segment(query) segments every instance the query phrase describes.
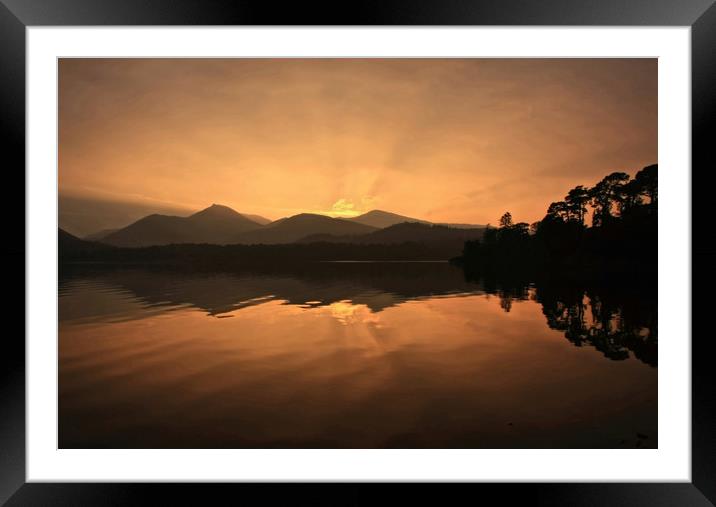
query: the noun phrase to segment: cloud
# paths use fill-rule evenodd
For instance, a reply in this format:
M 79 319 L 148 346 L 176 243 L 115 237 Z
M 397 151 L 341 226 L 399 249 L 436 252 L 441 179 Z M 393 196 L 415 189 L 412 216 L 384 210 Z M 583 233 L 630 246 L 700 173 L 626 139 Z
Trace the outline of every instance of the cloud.
M 345 198 L 341 198 L 333 204 L 332 209 L 335 212 L 347 212 L 352 211 L 355 207 L 354 203 Z
M 577 184 L 590 185 L 614 170 L 632 173 L 657 160 L 657 59 L 445 59 L 61 59 L 59 65 L 59 191 L 150 204 L 177 203 L 194 208 L 213 202 L 273 218 L 301 212 L 317 212 L 338 216 L 353 216 L 376 208 L 440 222 L 486 223 L 510 209 L 518 220 L 533 221 L 542 217 L 547 206 Z
M 333 216 L 351 217 L 360 214 L 359 212 L 355 210 L 355 204 L 350 200 L 345 198 L 341 198 L 333 204 L 330 214 Z
M 359 200 L 358 205 L 354 200 L 347 198 L 341 198 L 333 204 L 330 211 L 325 213 L 335 217 L 353 217 L 369 211 L 374 208 L 376 198 L 371 196 L 362 196 Z

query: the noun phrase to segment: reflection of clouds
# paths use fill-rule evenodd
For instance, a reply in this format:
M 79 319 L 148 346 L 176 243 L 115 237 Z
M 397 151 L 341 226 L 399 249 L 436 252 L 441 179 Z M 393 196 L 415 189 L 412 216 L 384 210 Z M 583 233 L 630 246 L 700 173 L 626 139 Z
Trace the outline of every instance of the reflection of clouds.
M 344 300 L 331 304 L 328 308 L 331 316 L 344 325 L 363 324 L 371 324 L 376 326 L 380 326 L 380 319 L 378 315 L 370 310 L 365 304 L 354 304 L 348 300 Z

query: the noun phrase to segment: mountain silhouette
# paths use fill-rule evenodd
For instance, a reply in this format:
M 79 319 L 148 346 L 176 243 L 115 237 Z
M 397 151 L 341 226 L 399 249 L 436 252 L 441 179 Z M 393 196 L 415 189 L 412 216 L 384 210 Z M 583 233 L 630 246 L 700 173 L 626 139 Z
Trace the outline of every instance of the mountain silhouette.
M 83 240 L 60 228 L 58 228 L 58 255 L 60 258 L 64 256 L 74 256 L 94 253 L 100 251 L 111 249 L 111 247 L 97 242 Z
M 299 241 L 303 243 L 320 242 L 334 242 L 364 244 L 396 244 L 410 242 L 420 243 L 431 242 L 454 242 L 460 249 L 465 241 L 482 238 L 485 229 L 477 227 L 473 228 L 455 228 L 427 223 L 409 222 L 403 222 L 381 229 L 375 230 L 367 234 L 357 235 L 336 235 L 326 234 L 312 235 L 303 238 Z
M 110 229 L 104 229 L 94 233 L 87 235 L 82 238 L 87 241 L 100 241 L 102 240 L 111 234 L 119 230 L 119 229 L 115 228 Z
M 115 246 L 130 247 L 137 247 L 186 243 L 199 243 L 222 244 L 231 243 L 234 237 L 243 232 L 263 227 L 262 225 L 247 218 L 229 207 L 213 204 L 212 206 L 187 217 L 172 216 L 156 214 L 150 215 L 135 222 L 102 238 L 102 242 Z
M 474 229 L 485 228 L 481 225 L 460 223 L 454 223 L 432 222 L 425 220 L 405 216 L 394 213 L 381 210 L 373 210 L 359 216 L 345 219 L 347 220 L 364 224 L 379 228 L 384 228 L 403 223 L 414 223 L 432 225 L 439 225 L 453 228 L 468 229 Z
M 269 224 L 273 221 L 260 215 L 252 214 L 241 213 L 244 217 L 248 219 L 261 225 L 267 225 Z
M 378 228 L 383 228 L 406 222 L 411 222 L 429 224 L 430 222 L 393 213 L 380 210 L 373 210 L 359 216 L 345 219 L 346 220 Z
M 435 225 L 446 226 L 455 229 L 485 229 L 486 225 L 473 224 L 461 223 L 451 223 L 442 222 L 438 223 L 433 224 Z
M 88 241 L 98 241 L 112 246 L 133 248 L 177 244 L 213 244 L 217 245 L 236 244 L 284 244 L 298 242 L 331 242 L 373 244 L 437 241 L 463 241 L 481 237 L 483 227 L 457 223 L 449 227 L 381 210 L 374 210 L 353 218 L 334 218 L 324 215 L 305 213 L 279 219 L 273 222 L 258 215 L 242 214 L 226 206 L 215 204 L 188 217 L 157 214 L 149 215 L 121 229 L 99 231 L 84 238 Z
M 249 244 L 271 244 L 292 243 L 312 235 L 358 235 L 367 234 L 376 230 L 374 227 L 337 218 L 333 218 L 322 215 L 305 213 L 275 221 L 264 227 L 239 234 L 234 237 L 232 243 Z

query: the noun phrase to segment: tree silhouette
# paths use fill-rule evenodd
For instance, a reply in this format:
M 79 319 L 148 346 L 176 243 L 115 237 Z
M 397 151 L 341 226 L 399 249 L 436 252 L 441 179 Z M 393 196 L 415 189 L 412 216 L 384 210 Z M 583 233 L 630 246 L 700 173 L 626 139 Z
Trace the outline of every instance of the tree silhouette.
M 563 201 L 559 201 L 551 203 L 547 211 L 547 217 L 560 220 L 565 221 L 569 219 L 569 212 L 567 204 Z
M 632 180 L 619 186 L 616 190 L 619 212 L 621 216 L 623 216 L 629 213 L 636 207 L 642 204 L 641 194 L 642 192 L 637 180 Z
M 512 216 L 510 212 L 505 212 L 502 216 L 499 221 L 499 223 L 501 228 L 508 228 L 512 227 L 513 223 L 512 220 Z
M 584 217 L 587 211 L 586 204 L 590 201 L 589 190 L 580 185 L 570 190 L 565 198 L 565 203 L 569 219 L 576 220 L 580 225 L 584 225 Z
M 641 193 L 649 198 L 649 204 L 651 209 L 656 209 L 658 196 L 657 180 L 658 166 L 655 164 L 644 168 L 635 175 L 635 181 L 637 184 Z
M 460 262 L 493 270 L 538 269 L 560 270 L 573 272 L 637 271 L 654 273 L 657 260 L 657 164 L 643 168 L 632 180 L 626 173 L 612 172 L 591 188 L 581 185 L 569 190 L 564 200 L 551 203 L 543 219 L 530 225 L 524 222 L 515 223 L 510 212 L 506 212 L 499 220 L 500 228 L 486 230 L 482 240 L 466 244 Z M 588 227 L 585 223 L 589 205 L 593 210 L 592 226 Z
M 594 209 L 592 225 L 596 227 L 602 226 L 607 221 L 612 218 L 612 209 L 619 204 L 619 193 L 622 186 L 629 180 L 629 176 L 625 173 L 621 172 L 614 172 L 605 177 L 592 188 L 589 193 L 591 199 L 591 203 Z

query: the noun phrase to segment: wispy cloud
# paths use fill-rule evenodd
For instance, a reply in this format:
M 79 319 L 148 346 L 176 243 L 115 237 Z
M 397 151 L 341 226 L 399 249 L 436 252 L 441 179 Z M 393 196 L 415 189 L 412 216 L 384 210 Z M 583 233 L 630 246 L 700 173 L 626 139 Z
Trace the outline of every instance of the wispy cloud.
M 410 59 L 366 60 L 336 59 L 129 59 L 61 60 L 59 70 L 60 151 L 59 190 L 110 199 L 198 207 L 216 202 L 276 219 L 295 210 L 349 216 L 377 207 L 407 215 L 448 222 L 492 223 L 505 210 L 510 209 L 518 220 L 531 221 L 541 218 L 546 205 L 574 185 L 592 183 L 614 169 L 634 171 L 657 160 L 657 60 L 506 59 Z

